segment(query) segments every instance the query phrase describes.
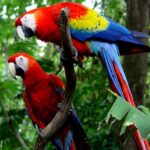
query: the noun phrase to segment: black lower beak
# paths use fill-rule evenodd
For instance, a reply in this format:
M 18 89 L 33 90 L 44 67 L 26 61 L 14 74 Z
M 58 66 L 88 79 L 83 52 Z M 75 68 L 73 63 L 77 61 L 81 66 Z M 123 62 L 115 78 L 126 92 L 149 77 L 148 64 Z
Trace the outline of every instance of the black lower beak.
M 22 30 L 24 33 L 26 38 L 27 37 L 31 37 L 35 35 L 35 33 L 29 28 L 25 26 L 22 26 Z
M 23 79 L 24 75 L 24 70 L 16 65 L 15 64 L 16 74 L 16 75 L 21 76 Z

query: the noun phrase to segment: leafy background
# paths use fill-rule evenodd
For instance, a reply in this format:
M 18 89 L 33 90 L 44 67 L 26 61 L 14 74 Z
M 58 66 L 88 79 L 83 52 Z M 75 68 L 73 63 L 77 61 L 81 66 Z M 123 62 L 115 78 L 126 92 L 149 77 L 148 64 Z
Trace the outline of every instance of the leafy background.
M 9 56 L 19 51 L 27 52 L 36 58 L 43 67 L 45 71 L 54 73 L 58 71 L 60 64 L 59 58 L 58 47 L 52 44 L 48 44 L 44 46 L 39 45 L 39 42 L 34 38 L 27 41 L 23 42 L 16 36 L 16 32 L 14 26 L 14 21 L 17 16 L 23 12 L 32 5 L 37 5 L 37 7 L 48 5 L 58 2 L 61 2 L 61 0 L 50 0 L 40 1 L 28 0 L 24 1 L 14 0 L 1 0 L 0 3 L 0 66 L 0 133 L 0 149 L 5 150 L 12 150 L 33 149 L 37 133 L 37 129 L 34 128 L 30 120 L 27 115 L 22 98 L 23 86 L 20 78 L 17 78 L 17 81 L 9 77 L 8 71 L 7 60 Z M 86 58 L 84 61 L 83 68 L 75 67 L 78 76 L 76 91 L 74 95 L 74 104 L 81 121 L 86 131 L 89 138 L 89 141 L 93 150 L 101 149 L 105 150 L 106 149 L 114 149 L 116 150 L 122 148 L 122 141 L 121 143 L 123 137 L 119 138 L 119 123 L 117 123 L 109 129 L 109 125 L 104 123 L 100 126 L 101 121 L 103 120 L 110 105 L 109 99 L 111 99 L 106 89 L 109 88 L 108 82 L 105 71 L 101 64 L 99 60 L 90 58 Z M 126 13 L 126 6 L 124 1 L 120 0 L 103 0 L 100 2 L 96 1 L 94 6 L 101 9 L 101 13 L 125 25 Z M 147 86 L 144 103 L 150 108 L 149 96 L 149 86 L 150 80 L 148 79 L 150 72 L 148 69 Z M 63 69 L 57 74 L 65 81 Z M 48 145 L 47 148 L 55 149 L 51 145 Z M 82 2 L 82 0 L 78 0 L 75 2 Z

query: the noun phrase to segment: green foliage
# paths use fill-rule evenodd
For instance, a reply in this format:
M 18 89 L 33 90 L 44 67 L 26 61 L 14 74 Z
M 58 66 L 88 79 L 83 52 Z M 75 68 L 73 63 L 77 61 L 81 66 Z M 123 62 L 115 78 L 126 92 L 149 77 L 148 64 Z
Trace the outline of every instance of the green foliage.
M 78 78 L 77 83 L 77 87 L 74 96 L 74 102 L 75 108 L 78 114 L 86 132 L 87 132 L 89 140 L 92 150 L 94 150 L 98 148 L 101 149 L 105 150 L 112 149 L 119 149 L 120 145 L 120 141 L 115 138 L 117 138 L 115 132 L 116 132 L 113 128 L 109 129 L 109 125 L 104 122 L 104 121 L 111 106 L 112 105 L 111 100 L 113 97 L 108 93 L 107 89 L 109 85 L 108 86 L 108 81 L 106 77 L 106 75 L 99 60 L 90 58 L 88 58 L 84 63 L 84 68 L 77 68 L 77 76 Z M 118 137 L 119 139 L 119 135 L 117 135 Z M 92 67 L 92 72 L 91 70 Z
M 59 70 L 60 60 L 60 56 L 57 47 L 51 44 L 47 44 L 47 46 L 39 46 L 35 38 L 33 38 L 25 42 L 17 38 L 15 31 L 14 24 L 14 19 L 20 14 L 25 11 L 28 6 L 35 4 L 39 7 L 52 4 L 58 2 L 62 2 L 59 0 L 35 1 L 28 0 L 24 1 L 14 0 L 1 0 L 0 3 L 0 66 L 0 136 L 0 149 L 5 150 L 21 150 L 25 148 L 16 136 L 16 134 L 20 135 L 22 140 L 29 149 L 33 149 L 37 133 L 37 129 L 34 128 L 31 121 L 27 116 L 22 97 L 23 92 L 23 88 L 20 77 L 16 80 L 10 78 L 8 74 L 7 63 L 7 58 L 11 55 L 15 53 L 20 51 L 29 53 L 36 58 L 45 71 L 54 73 Z M 107 101 L 113 98 L 108 94 L 107 90 L 108 86 L 108 81 L 104 69 L 97 59 L 88 58 L 84 60 L 83 68 L 76 67 L 77 77 L 78 77 L 76 90 L 73 99 L 75 108 L 86 131 L 89 138 L 89 141 L 93 150 L 101 149 L 106 150 L 120 149 L 120 138 L 118 132 L 118 126 L 109 129 L 109 125 L 105 124 L 104 123 L 100 124 L 105 118 L 112 102 Z M 125 19 L 126 15 L 125 11 L 126 7 L 124 2 L 120 0 L 102 0 L 102 12 L 108 17 L 125 24 Z M 64 72 L 65 71 L 61 70 L 58 75 L 65 81 Z M 149 99 L 149 92 L 147 89 L 146 98 Z M 47 145 L 47 149 L 53 149 L 51 145 Z M 75 2 L 82 2 L 82 0 L 78 0 Z
M 147 107 L 141 106 L 137 107 L 141 109 L 141 111 L 138 109 L 134 107 L 127 102 L 125 100 L 118 96 L 114 96 L 116 97 L 115 101 L 112 106 L 106 118 L 106 122 L 108 122 L 110 119 L 112 117 L 118 120 L 123 120 L 123 124 L 120 133 L 120 135 L 124 134 L 127 127 L 134 124 L 139 130 L 143 138 L 148 138 L 148 136 L 150 133 L 150 128 L 149 124 L 150 120 L 150 112 Z
M 121 0 L 102 0 L 102 13 L 109 18 L 113 19 L 115 21 L 119 22 L 123 25 L 125 25 L 126 17 L 126 5 L 125 1 Z

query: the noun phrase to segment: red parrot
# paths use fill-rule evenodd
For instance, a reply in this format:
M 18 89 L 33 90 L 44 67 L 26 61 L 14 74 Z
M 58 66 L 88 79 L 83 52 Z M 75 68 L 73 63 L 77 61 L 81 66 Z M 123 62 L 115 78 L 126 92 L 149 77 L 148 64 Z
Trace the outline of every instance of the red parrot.
M 101 15 L 97 12 L 80 4 L 71 2 L 64 2 L 56 4 L 47 7 L 39 8 L 34 9 L 30 11 L 24 13 L 17 18 L 15 22 L 15 27 L 16 25 L 18 35 L 23 39 L 35 36 L 39 39 L 46 42 L 51 42 L 61 46 L 61 35 L 59 29 L 59 17 L 61 9 L 66 7 L 69 8 L 70 13 L 69 20 L 69 25 L 73 46 L 77 49 L 78 53 L 78 59 L 81 60 L 85 56 L 96 56 L 100 58 L 102 62 L 106 69 L 112 89 L 113 91 L 117 93 L 126 100 L 132 105 L 135 106 L 135 104 L 124 72 L 119 59 L 119 54 L 124 55 L 137 53 L 144 52 L 150 52 L 150 48 L 138 39 L 148 36 L 146 34 L 135 31 L 131 31 L 112 20 Z M 139 147 L 144 150 L 146 146 L 141 138 L 139 131 L 135 132 L 135 137 L 138 144 L 139 142 Z
M 43 70 L 34 58 L 29 55 L 25 53 L 17 53 L 13 55 L 8 59 L 9 67 L 10 74 L 15 77 L 16 75 L 22 77 L 24 86 L 25 88 L 23 97 L 27 111 L 27 112 L 33 123 L 37 125 L 39 129 L 43 129 L 52 119 L 58 110 L 58 104 L 62 102 L 63 96 L 63 91 L 65 87 L 65 86 L 61 79 L 54 74 L 48 74 L 45 72 Z M 70 108 L 69 114 L 63 126 L 56 134 L 52 140 L 52 142 L 56 147 L 59 150 L 88 150 L 90 149 L 86 135 L 76 114 L 74 110 Z

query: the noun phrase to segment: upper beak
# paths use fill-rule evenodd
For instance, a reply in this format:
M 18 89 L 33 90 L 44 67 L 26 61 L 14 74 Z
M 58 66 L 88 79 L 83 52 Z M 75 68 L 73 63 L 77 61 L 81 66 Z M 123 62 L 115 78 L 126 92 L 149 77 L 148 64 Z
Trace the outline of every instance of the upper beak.
M 25 34 L 22 29 L 22 26 L 17 26 L 17 28 L 16 28 L 18 36 L 23 40 L 25 40 L 26 39 Z
M 23 40 L 27 39 L 25 38 L 27 37 L 31 37 L 35 35 L 36 34 L 32 31 L 33 30 L 25 26 L 17 26 L 17 33 L 19 37 Z
M 16 79 L 16 70 L 15 63 L 11 62 L 8 64 L 8 66 L 9 72 L 12 77 Z

